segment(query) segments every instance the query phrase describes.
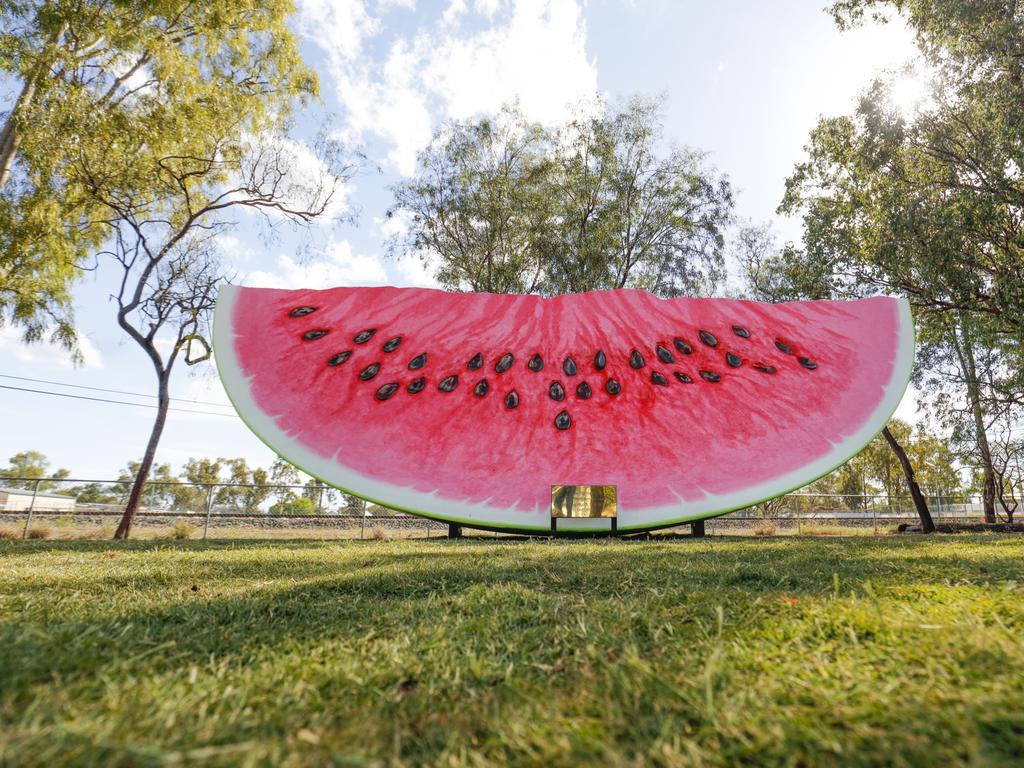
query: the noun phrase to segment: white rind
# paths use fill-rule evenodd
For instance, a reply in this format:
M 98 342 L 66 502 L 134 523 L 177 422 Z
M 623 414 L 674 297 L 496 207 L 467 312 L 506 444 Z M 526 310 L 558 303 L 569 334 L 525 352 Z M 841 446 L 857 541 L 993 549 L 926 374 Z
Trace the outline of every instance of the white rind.
M 533 510 L 490 507 L 485 503 L 466 503 L 403 487 L 391 485 L 357 472 L 333 460 L 312 451 L 294 439 L 252 399 L 249 379 L 243 374 L 236 356 L 231 315 L 240 289 L 235 286 L 225 286 L 220 289 L 215 312 L 214 335 L 215 360 L 226 391 L 241 418 L 270 448 L 306 472 L 326 483 L 376 503 L 432 518 L 473 525 L 517 530 L 550 532 L 550 510 L 546 508 Z M 777 478 L 724 495 L 709 494 L 698 500 L 684 501 L 674 505 L 629 510 L 619 505 L 617 527 L 619 531 L 640 531 L 715 516 L 752 505 L 797 489 L 832 471 L 863 449 L 883 428 L 895 411 L 908 385 L 914 360 L 914 331 L 909 302 L 898 298 L 898 343 L 891 376 L 874 411 L 857 430 L 833 446 L 829 452 L 817 459 Z

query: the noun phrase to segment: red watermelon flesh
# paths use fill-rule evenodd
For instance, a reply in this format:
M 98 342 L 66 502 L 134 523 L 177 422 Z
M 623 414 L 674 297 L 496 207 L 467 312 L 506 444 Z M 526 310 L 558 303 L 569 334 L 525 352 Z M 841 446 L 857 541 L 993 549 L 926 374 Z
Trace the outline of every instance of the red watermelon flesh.
M 224 287 L 218 302 L 214 349 L 224 383 L 241 416 L 278 453 L 323 480 L 384 504 L 444 519 L 498 527 L 550 530 L 551 485 L 616 485 L 620 530 L 641 529 L 717 514 L 769 498 L 809 482 L 854 455 L 884 426 L 906 388 L 913 356 L 913 331 L 906 302 L 888 298 L 771 304 L 727 299 L 659 299 L 643 291 L 623 290 L 545 298 L 529 295 L 459 294 L 426 289 L 372 288 L 289 290 Z M 611 395 L 608 381 L 617 382 L 620 392 Z

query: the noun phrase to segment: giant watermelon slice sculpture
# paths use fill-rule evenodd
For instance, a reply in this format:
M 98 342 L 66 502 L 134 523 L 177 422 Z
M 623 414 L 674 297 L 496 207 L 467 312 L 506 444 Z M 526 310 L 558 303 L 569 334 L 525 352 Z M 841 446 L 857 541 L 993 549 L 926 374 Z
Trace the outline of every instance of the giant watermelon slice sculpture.
M 218 298 L 214 333 L 216 359 L 225 387 L 240 416 L 274 451 L 323 481 L 370 500 L 429 517 L 476 526 L 532 532 L 552 531 L 552 486 L 615 486 L 618 531 L 638 531 L 714 516 L 785 493 L 818 478 L 853 456 L 881 430 L 904 394 L 913 362 L 913 326 L 907 302 L 889 298 L 771 304 L 725 299 L 660 299 L 639 290 L 606 291 L 555 297 L 461 293 L 387 287 L 284 290 L 226 286 Z

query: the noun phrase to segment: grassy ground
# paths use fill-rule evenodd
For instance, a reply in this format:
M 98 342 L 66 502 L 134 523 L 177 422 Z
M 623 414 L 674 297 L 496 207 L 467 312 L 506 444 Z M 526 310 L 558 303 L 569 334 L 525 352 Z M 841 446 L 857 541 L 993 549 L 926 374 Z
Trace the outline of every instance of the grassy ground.
M 746 765 L 1011 766 L 1024 762 L 1024 538 L 980 537 L 721 538 L 666 541 L 133 542 L 0 542 L 0 765 L 490 765 Z

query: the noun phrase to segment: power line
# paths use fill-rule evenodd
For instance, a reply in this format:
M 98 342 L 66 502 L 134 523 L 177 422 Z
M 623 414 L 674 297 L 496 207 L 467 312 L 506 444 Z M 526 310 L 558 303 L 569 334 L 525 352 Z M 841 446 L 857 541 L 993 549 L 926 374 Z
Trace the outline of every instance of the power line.
M 0 388 L 17 391 L 91 401 L 156 409 L 158 405 L 117 400 L 41 390 L 0 384 Z M 169 407 L 169 411 L 197 414 L 233 417 L 237 417 L 236 413 L 224 413 Z
M 68 383 L 57 381 L 18 376 L 7 374 L 0 374 L 0 377 L 22 381 L 86 390 L 95 391 L 139 397 L 154 398 L 156 395 L 149 394 L 90 386 Z M 183 398 L 172 397 L 171 399 L 181 402 L 188 402 L 219 407 L 231 407 L 231 404 L 220 403 Z

